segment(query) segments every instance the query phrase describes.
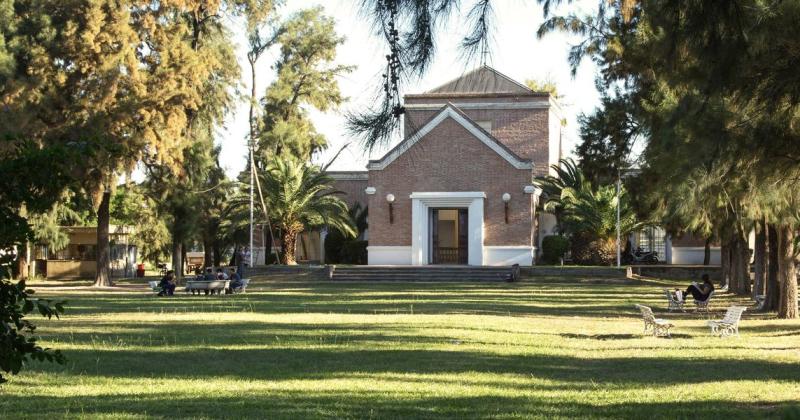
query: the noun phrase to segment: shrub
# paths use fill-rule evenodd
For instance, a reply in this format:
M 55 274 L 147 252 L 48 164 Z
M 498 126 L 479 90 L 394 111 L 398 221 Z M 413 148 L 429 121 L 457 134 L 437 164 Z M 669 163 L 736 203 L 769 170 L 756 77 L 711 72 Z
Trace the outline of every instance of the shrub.
M 566 237 L 558 235 L 551 235 L 543 238 L 542 243 L 542 259 L 547 264 L 556 264 L 560 263 L 560 260 L 569 249 L 570 243 Z
M 351 240 L 345 242 L 342 251 L 342 263 L 349 264 L 357 264 L 362 265 L 367 264 L 367 241 L 359 240 Z
M 575 234 L 572 238 L 572 258 L 575 263 L 581 265 L 612 265 L 616 260 L 616 249 L 615 240 L 611 239 L 602 239 L 585 233 L 583 234 Z

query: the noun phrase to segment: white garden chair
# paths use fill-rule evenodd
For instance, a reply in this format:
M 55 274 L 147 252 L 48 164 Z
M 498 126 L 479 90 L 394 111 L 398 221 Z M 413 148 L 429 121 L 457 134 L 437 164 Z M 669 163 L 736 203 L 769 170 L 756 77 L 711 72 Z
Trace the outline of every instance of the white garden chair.
M 644 326 L 643 334 L 648 334 L 648 330 L 652 331 L 653 336 L 665 336 L 670 337 L 669 329 L 674 326 L 674 325 L 666 320 L 655 318 L 651 308 L 649 307 L 637 304 L 636 306 L 641 312 L 643 318 Z
M 708 321 L 707 324 L 711 329 L 712 334 L 722 337 L 726 337 L 734 334 L 738 336 L 739 332 L 739 324 L 742 314 L 746 309 L 745 307 L 731 306 L 727 311 L 723 319 L 718 321 Z
M 676 292 L 677 296 L 672 293 L 669 289 L 665 288 L 663 290 L 668 300 L 668 311 L 679 310 L 685 312 L 684 305 L 685 301 L 683 300 L 681 295 L 681 291 Z
M 716 291 L 712 291 L 706 299 L 702 301 L 697 300 L 693 300 L 696 306 L 697 311 L 700 311 L 709 312 L 709 303 Z

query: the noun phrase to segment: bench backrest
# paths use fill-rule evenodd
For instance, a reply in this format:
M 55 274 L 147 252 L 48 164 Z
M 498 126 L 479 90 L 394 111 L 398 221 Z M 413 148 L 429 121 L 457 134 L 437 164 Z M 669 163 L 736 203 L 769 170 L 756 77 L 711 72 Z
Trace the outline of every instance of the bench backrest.
M 635 305 L 640 311 L 644 319 L 649 321 L 653 321 L 655 318 L 651 308 L 643 305 L 637 305 L 639 304 Z
M 738 324 L 743 313 L 746 309 L 746 307 L 731 306 L 727 311 L 722 321 L 722 323 L 734 325 Z
M 666 288 L 663 289 L 663 290 L 665 294 L 669 301 L 675 301 L 675 298 L 670 290 Z

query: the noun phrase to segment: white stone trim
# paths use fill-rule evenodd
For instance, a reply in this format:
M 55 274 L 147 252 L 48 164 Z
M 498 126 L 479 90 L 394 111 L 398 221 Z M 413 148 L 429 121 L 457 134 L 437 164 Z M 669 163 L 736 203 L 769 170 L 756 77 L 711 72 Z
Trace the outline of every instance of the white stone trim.
M 468 208 L 468 264 L 478 266 L 483 265 L 484 213 L 484 200 L 486 196 L 484 192 L 414 192 L 409 196 L 412 200 L 412 228 L 411 265 L 427 265 L 429 261 L 429 214 L 428 209 L 432 207 Z
M 486 198 L 485 192 L 412 192 L 408 198 L 415 199 L 415 198 L 422 199 L 426 199 L 435 200 L 452 198 L 456 199 L 479 198 Z
M 368 174 L 366 171 L 362 172 L 338 172 L 332 171 L 334 172 L 325 172 L 326 175 L 335 180 L 368 180 Z
M 481 109 L 497 110 L 518 109 L 547 109 L 557 104 L 552 101 L 548 98 L 544 98 L 538 101 L 518 102 L 450 102 L 455 106 L 462 110 Z M 445 103 L 424 103 L 420 104 L 408 104 L 404 105 L 405 109 L 416 110 L 438 110 L 448 104 Z
M 506 149 L 491 138 L 483 131 L 471 123 L 463 116 L 450 106 L 447 106 L 435 117 L 425 125 L 411 137 L 401 142 L 399 145 L 380 160 L 371 162 L 367 166 L 369 170 L 383 170 L 390 164 L 436 127 L 448 118 L 451 118 L 464 127 L 467 131 L 494 151 L 517 169 L 533 169 L 533 164 L 528 161 L 520 160 Z
M 522 266 L 532 266 L 536 248 L 529 246 L 483 246 L 483 252 L 484 256 L 483 259 L 485 265 L 507 266 L 515 264 Z
M 368 265 L 411 265 L 411 246 L 367 246 L 368 258 Z

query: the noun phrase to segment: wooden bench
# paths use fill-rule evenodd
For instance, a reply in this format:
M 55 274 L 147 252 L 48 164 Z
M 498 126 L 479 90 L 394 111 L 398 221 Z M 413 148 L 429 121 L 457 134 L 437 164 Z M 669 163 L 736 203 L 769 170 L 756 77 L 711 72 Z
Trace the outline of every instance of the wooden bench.
M 675 325 L 663 319 L 655 318 L 651 308 L 646 306 L 637 304 L 636 306 L 640 311 L 642 315 L 644 324 L 644 334 L 647 334 L 650 329 L 652 330 L 652 336 L 665 336 L 670 337 L 669 329 Z
M 229 280 L 188 280 L 185 289 L 187 293 L 198 294 L 202 292 L 206 294 L 222 294 L 229 288 L 230 282 Z

